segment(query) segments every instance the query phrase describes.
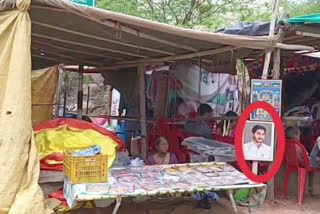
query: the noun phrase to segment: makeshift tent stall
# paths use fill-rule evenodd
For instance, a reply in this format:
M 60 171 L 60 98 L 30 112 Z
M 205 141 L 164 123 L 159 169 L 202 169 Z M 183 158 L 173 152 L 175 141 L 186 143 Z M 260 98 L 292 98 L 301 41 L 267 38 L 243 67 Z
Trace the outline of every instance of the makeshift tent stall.
M 0 128 L 1 144 L 0 151 L 3 155 L 0 160 L 2 180 L 0 187 L 1 196 L 0 209 L 2 213 L 20 214 L 29 213 L 45 213 L 45 204 L 37 182 L 39 174 L 39 161 L 33 139 L 31 115 L 31 61 L 33 69 L 38 69 L 62 63 L 71 64 L 79 64 L 79 78 L 83 77 L 84 65 L 95 66 L 97 72 L 117 72 L 116 70 L 121 68 L 138 67 L 137 74 L 139 82 L 140 118 L 143 141 L 142 145 L 144 157 L 146 157 L 145 94 L 144 78 L 145 66 L 183 59 L 190 59 L 202 61 L 210 64 L 214 55 L 230 52 L 242 48 L 249 48 L 263 50 L 272 50 L 276 48 L 304 50 L 313 50 L 313 47 L 287 45 L 281 43 L 273 36 L 252 37 L 203 32 L 158 23 L 138 18 L 99 9 L 82 6 L 75 4 L 70 1 L 54 0 L 5 0 L 0 2 L 0 65 Z M 81 117 L 81 107 L 78 110 Z

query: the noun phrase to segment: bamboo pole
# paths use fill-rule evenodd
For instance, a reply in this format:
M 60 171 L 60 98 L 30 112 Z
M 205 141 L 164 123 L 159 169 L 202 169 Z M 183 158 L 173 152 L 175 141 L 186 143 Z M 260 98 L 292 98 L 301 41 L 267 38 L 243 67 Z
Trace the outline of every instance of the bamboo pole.
M 138 66 L 138 71 L 139 85 L 139 89 L 140 109 L 140 118 L 141 134 L 142 145 L 141 147 L 142 157 L 145 161 L 147 158 L 147 143 L 146 138 L 147 134 L 146 123 L 144 122 L 146 119 L 146 114 L 145 89 L 146 91 L 145 84 L 145 66 L 141 64 L 141 65 Z
M 274 32 L 277 18 L 279 10 L 279 6 L 280 0 L 274 0 L 273 9 L 270 25 L 269 34 L 270 37 L 274 37 Z M 268 51 L 265 56 L 264 68 L 263 69 L 262 79 L 267 79 L 271 56 L 272 51 Z M 271 200 L 274 199 L 274 180 L 273 178 L 269 180 L 267 184 L 267 198 Z M 269 170 L 272 165 L 273 164 L 269 164 Z
M 102 41 L 116 44 L 120 45 L 137 49 L 139 49 L 153 52 L 158 53 L 169 55 L 175 55 L 174 53 L 157 49 L 140 46 L 123 42 L 105 38 L 97 36 L 95 36 L 83 33 L 76 31 L 71 30 L 63 28 L 48 24 L 42 23 L 37 21 L 33 21 L 32 24 L 38 25 L 44 27 L 54 29 L 58 31 L 60 31 L 76 35 L 82 36 L 84 37 Z
M 130 56 L 142 58 L 148 58 L 148 56 L 138 54 L 130 53 L 129 53 L 125 51 L 116 50 L 108 48 L 100 47 L 96 46 L 92 44 L 86 44 L 73 41 L 65 40 L 66 39 L 61 39 L 49 36 L 42 35 L 40 34 L 32 33 L 33 38 L 34 37 L 46 39 L 52 40 L 58 42 L 60 42 L 73 45 L 80 46 L 92 49 L 100 50 L 104 51 L 111 52 L 124 55 L 126 56 Z M 71 49 L 70 51 L 72 51 Z
M 36 58 L 48 60 L 54 62 L 60 63 L 63 61 L 52 57 L 43 56 L 36 54 L 32 53 L 34 54 L 31 54 L 31 56 Z
M 64 73 L 64 88 L 65 86 L 64 91 L 64 96 L 63 111 L 63 117 L 67 116 L 66 115 L 66 108 L 67 98 L 68 82 L 68 74 L 66 73 Z
M 33 47 L 32 48 L 32 49 L 38 51 L 40 53 L 50 54 L 55 56 L 67 59 L 72 61 L 75 62 L 81 61 L 86 63 L 90 65 L 101 66 L 103 65 L 100 63 L 96 63 L 96 62 L 83 59 L 80 59 L 69 56 L 63 54 L 57 53 L 53 51 L 49 50 L 51 51 L 45 49 L 41 49 Z M 64 61 L 63 59 L 62 61 Z
M 89 106 L 90 92 L 90 86 L 88 86 L 87 99 L 86 112 L 87 115 L 89 112 Z
M 59 75 L 58 80 L 58 85 L 56 93 L 56 99 L 55 114 L 55 118 L 58 118 L 59 116 L 60 105 L 61 99 L 61 90 L 63 78 L 63 71 L 59 66 L 58 68 Z
M 279 9 L 279 4 L 280 0 L 274 0 L 272 15 L 270 24 L 269 35 L 270 37 L 274 37 L 274 32 Z M 272 51 L 268 51 L 265 55 L 264 68 L 263 67 L 262 79 L 267 79 L 269 67 L 271 56 Z
M 281 61 L 281 49 L 277 48 L 274 51 L 273 69 L 272 75 L 273 73 L 273 79 L 279 79 L 280 77 Z M 284 37 L 284 33 L 282 28 L 280 28 L 277 37 L 278 37 L 278 41 L 283 41 Z
M 300 51 L 298 50 L 304 51 L 302 50 L 309 51 L 314 51 L 315 49 L 314 47 L 302 45 L 285 44 L 281 43 L 276 43 L 275 48 L 277 48 L 285 50 L 293 50 Z
M 145 59 L 129 61 L 125 61 L 117 63 L 118 64 L 130 64 L 141 63 L 160 62 L 173 61 L 192 58 L 199 57 L 201 57 L 210 55 L 214 55 L 223 53 L 241 48 L 239 47 L 227 46 L 225 47 L 212 50 L 204 51 L 203 51 L 195 53 L 185 54 L 172 56 L 156 58 Z
M 111 56 L 110 55 L 94 53 L 87 50 L 86 51 L 76 50 L 75 47 L 69 48 L 67 48 L 56 45 L 51 44 L 47 42 L 43 42 L 38 40 L 32 40 L 33 46 L 41 49 L 44 46 L 63 51 L 70 52 L 71 49 L 73 53 L 78 53 L 83 55 L 90 56 L 112 59 L 117 60 L 123 60 L 122 58 Z M 39 45 L 43 45 L 43 46 L 39 46 Z
M 83 65 L 79 65 L 79 69 L 78 84 L 78 94 L 77 111 L 77 119 L 78 119 L 82 120 L 83 110 L 83 76 L 84 78 L 83 73 L 84 68 Z

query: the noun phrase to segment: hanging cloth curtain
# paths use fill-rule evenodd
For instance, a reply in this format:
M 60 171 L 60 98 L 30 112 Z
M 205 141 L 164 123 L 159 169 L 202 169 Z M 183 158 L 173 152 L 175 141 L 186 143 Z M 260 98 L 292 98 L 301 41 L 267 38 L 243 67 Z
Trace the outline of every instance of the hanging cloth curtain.
M 31 118 L 31 25 L 31 21 L 27 10 L 30 5 L 30 0 L 16 0 L 16 10 L 0 12 L 0 98 L 0 173 L 1 177 L 0 190 L 0 214 L 43 214 L 50 213 L 46 206 L 42 192 L 38 184 L 39 170 L 39 161 L 33 137 Z M 0 7 L 0 10 L 10 9 L 5 7 Z

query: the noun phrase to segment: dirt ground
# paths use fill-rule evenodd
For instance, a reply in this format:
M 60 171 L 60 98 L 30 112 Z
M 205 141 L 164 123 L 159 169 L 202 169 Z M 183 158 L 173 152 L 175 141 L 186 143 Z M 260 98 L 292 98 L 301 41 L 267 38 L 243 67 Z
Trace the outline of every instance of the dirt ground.
M 140 202 L 124 201 L 117 214 L 196 214 L 233 214 L 230 202 L 226 198 L 222 198 L 219 202 L 213 202 L 211 210 L 206 210 L 195 208 L 195 201 L 190 199 L 175 199 L 169 200 L 165 199 L 159 200 L 154 200 L 146 202 Z M 264 206 L 257 211 L 253 213 L 258 214 L 269 214 L 273 213 L 278 214 L 298 214 L 302 213 L 307 214 L 316 214 L 320 213 L 320 195 L 313 197 L 307 197 L 304 204 L 300 206 L 296 203 L 296 198 L 291 198 L 287 200 L 283 200 L 277 199 L 273 201 L 265 201 Z M 70 214 L 111 214 L 113 206 L 105 208 L 85 209 L 70 212 Z M 239 214 L 245 214 L 249 213 L 247 207 L 238 207 Z

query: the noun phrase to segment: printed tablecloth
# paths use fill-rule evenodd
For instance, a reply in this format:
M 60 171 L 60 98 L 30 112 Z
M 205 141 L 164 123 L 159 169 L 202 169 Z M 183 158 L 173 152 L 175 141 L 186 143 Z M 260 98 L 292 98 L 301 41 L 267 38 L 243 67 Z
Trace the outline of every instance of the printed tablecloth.
M 179 193 L 228 190 L 246 188 L 254 188 L 257 193 L 261 193 L 258 189 L 265 190 L 266 184 L 254 183 L 247 179 L 245 175 L 238 171 L 230 165 L 225 163 L 210 162 L 212 163 L 181 164 L 173 165 L 151 166 L 124 168 L 119 168 L 109 169 L 108 183 L 76 184 L 71 184 L 67 178 L 65 179 L 64 190 L 64 195 L 70 208 L 75 206 L 77 201 L 97 200 L 106 199 L 114 199 L 120 197 L 154 196 Z M 263 202 L 265 194 L 259 195 Z M 261 202 L 256 203 L 261 205 Z

